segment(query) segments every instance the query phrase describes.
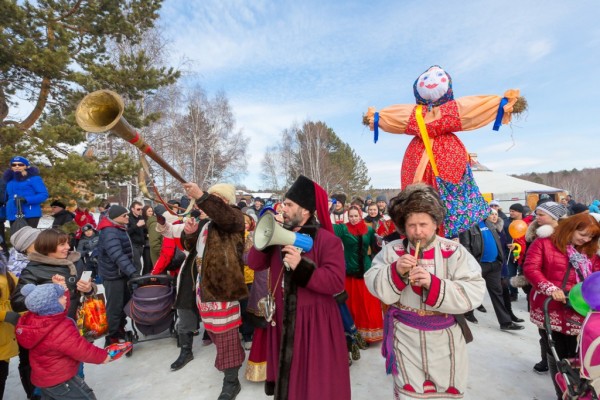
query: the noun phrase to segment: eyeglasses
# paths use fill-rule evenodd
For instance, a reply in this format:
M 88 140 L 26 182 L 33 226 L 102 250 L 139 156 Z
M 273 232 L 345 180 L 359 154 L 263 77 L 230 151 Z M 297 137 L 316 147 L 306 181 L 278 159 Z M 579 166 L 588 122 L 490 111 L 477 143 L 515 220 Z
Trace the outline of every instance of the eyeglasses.
M 12 162 L 11 167 L 22 167 L 26 165 L 22 163 L 21 163 L 13 163 Z

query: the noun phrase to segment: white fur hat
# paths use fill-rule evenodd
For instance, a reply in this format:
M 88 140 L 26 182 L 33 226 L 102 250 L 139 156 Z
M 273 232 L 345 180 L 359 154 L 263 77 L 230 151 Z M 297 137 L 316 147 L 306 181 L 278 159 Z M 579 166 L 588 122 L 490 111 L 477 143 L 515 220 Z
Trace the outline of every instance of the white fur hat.
M 224 183 L 217 183 L 209 188 L 208 191 L 209 194 L 216 194 L 222 197 L 227 200 L 230 205 L 236 205 L 235 188 L 233 185 Z

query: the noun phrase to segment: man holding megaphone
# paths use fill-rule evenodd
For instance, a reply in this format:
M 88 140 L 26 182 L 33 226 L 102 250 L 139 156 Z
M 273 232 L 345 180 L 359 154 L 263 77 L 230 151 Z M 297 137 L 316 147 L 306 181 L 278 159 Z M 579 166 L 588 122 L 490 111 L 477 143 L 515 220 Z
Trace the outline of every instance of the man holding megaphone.
M 334 235 L 327 207 L 328 197 L 324 189 L 316 183 L 304 176 L 300 176 L 286 193 L 283 205 L 283 215 L 278 217 L 268 216 L 266 221 L 257 225 L 254 239 L 255 247 L 248 253 L 248 265 L 255 270 L 263 270 L 270 267 L 268 282 L 268 291 L 275 305 L 267 308 L 272 319 L 267 328 L 267 379 L 265 383 L 265 392 L 282 400 L 319 399 L 346 400 L 351 398 L 348 358 L 342 320 L 334 295 L 344 290 L 345 273 L 344 256 L 341 240 Z M 309 235 L 312 240 L 312 247 L 308 246 L 303 235 Z M 274 226 L 273 220 L 283 223 L 283 228 Z

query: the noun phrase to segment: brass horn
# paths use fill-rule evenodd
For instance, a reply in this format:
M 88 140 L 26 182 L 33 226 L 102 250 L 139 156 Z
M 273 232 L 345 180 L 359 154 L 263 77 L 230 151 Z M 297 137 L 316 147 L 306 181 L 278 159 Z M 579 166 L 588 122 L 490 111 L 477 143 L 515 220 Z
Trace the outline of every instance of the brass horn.
M 77 124 L 86 131 L 96 133 L 111 131 L 128 142 L 134 145 L 143 153 L 147 155 L 176 179 L 182 183 L 186 183 L 186 180 L 177 172 L 145 142 L 142 136 L 123 118 L 124 104 L 122 98 L 115 92 L 108 90 L 98 90 L 87 95 L 83 98 L 77 107 L 75 115 Z

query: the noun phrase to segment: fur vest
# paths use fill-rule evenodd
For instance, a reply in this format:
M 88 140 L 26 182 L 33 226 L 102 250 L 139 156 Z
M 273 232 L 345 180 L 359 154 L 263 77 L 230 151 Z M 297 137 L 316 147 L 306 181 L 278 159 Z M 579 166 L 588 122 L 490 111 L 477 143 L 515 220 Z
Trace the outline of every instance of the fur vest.
M 248 289 L 245 283 L 243 268 L 244 234 L 245 230 L 244 217 L 240 209 L 235 206 L 229 206 L 216 196 L 205 193 L 196 203 L 210 217 L 205 247 L 203 255 L 197 255 L 195 249 L 201 227 L 192 235 L 182 235 L 182 239 L 190 253 L 181 273 L 195 273 L 192 263 L 201 261 L 201 286 L 203 302 L 222 301 L 236 301 L 248 297 Z

